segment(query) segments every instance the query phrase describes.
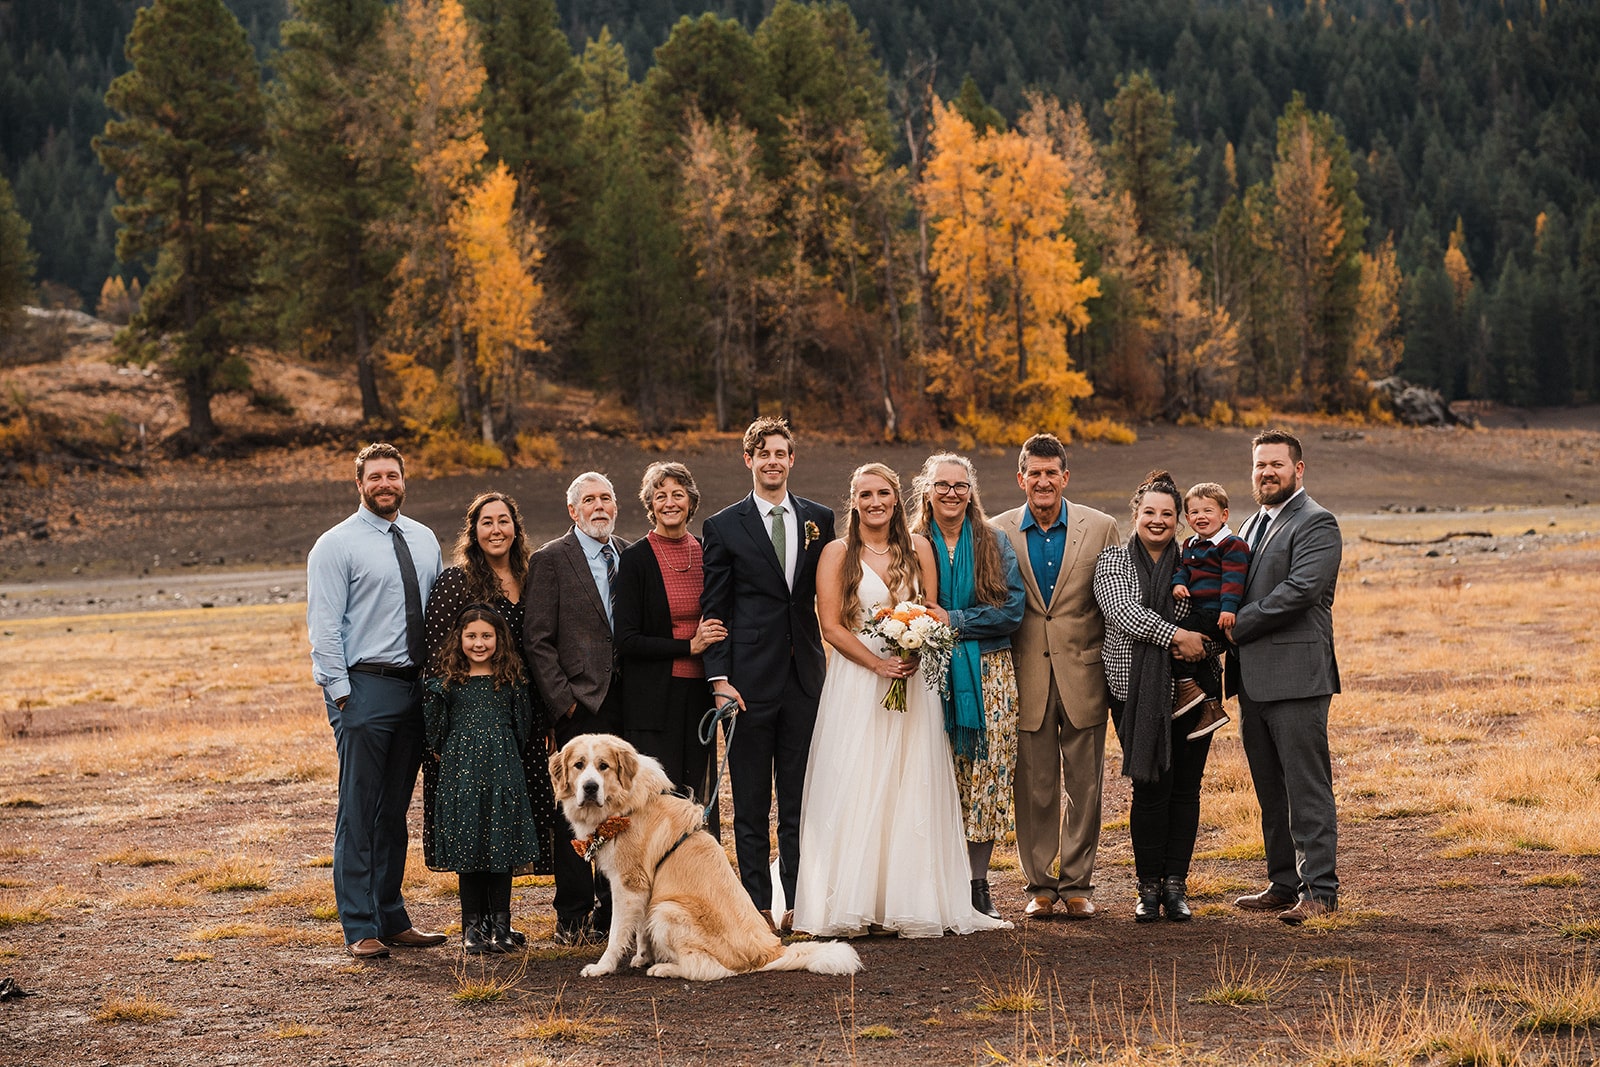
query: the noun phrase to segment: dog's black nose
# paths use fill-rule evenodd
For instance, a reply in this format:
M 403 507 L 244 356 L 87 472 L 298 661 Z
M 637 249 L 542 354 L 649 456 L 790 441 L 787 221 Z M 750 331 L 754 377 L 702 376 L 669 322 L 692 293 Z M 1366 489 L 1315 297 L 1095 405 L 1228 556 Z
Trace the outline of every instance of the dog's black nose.
M 583 789 L 585 794 L 591 796 L 596 795 L 599 790 L 599 783 L 594 781 L 589 781 L 584 783 Z

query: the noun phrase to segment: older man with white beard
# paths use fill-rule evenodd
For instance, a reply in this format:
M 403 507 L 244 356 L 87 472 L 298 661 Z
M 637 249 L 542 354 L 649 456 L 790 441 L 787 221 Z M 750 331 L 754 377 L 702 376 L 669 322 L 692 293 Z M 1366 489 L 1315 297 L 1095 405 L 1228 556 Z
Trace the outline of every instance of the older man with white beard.
M 613 587 L 620 555 L 628 543 L 613 533 L 618 508 L 611 481 L 592 470 L 576 477 L 567 490 L 567 506 L 573 525 L 566 535 L 542 545 L 530 558 L 525 588 L 524 649 L 533 679 L 554 717 L 551 753 L 579 734 L 622 732 L 622 688 L 617 682 L 613 640 Z M 603 938 L 610 925 L 611 901 L 609 884 L 563 840 L 555 848 L 556 941 L 570 945 Z M 570 842 L 570 827 L 563 827 Z

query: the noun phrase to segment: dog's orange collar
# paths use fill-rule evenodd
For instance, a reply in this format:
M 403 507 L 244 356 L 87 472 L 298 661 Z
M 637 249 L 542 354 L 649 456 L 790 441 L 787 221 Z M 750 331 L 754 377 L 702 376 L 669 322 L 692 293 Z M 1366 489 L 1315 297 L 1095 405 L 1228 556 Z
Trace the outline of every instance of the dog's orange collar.
M 601 846 L 627 830 L 630 822 L 629 818 L 624 816 L 615 816 L 606 819 L 597 827 L 591 837 L 571 840 L 571 844 L 575 852 L 586 862 L 592 862 Z

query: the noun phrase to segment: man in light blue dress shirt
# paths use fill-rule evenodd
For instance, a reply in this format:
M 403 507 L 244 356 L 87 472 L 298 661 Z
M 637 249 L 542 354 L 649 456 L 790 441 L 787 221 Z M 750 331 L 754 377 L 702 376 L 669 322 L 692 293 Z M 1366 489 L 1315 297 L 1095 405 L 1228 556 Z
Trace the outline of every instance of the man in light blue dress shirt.
M 338 753 L 339 771 L 333 874 L 337 906 L 349 954 L 361 960 L 388 956 L 390 947 L 427 947 L 444 942 L 445 936 L 414 929 L 400 893 L 407 852 L 407 814 L 424 748 L 420 674 L 424 665 L 422 611 L 443 563 L 437 538 L 426 526 L 399 514 L 405 495 L 403 457 L 392 445 L 375 442 L 355 457 L 360 505 L 356 513 L 322 535 L 308 555 L 307 618 L 315 683 L 322 687 Z

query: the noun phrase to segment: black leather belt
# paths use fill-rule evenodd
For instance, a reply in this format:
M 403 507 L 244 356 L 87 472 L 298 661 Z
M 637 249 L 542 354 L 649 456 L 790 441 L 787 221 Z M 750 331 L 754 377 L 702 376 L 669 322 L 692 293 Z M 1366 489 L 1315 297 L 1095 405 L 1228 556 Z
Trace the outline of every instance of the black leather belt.
M 407 681 L 414 681 L 418 678 L 420 673 L 418 668 L 414 666 L 400 666 L 385 664 L 361 662 L 347 666 L 349 671 L 386 677 L 398 678 Z

